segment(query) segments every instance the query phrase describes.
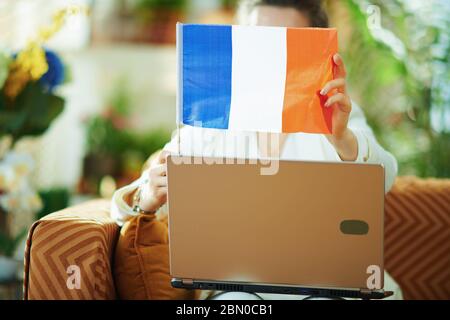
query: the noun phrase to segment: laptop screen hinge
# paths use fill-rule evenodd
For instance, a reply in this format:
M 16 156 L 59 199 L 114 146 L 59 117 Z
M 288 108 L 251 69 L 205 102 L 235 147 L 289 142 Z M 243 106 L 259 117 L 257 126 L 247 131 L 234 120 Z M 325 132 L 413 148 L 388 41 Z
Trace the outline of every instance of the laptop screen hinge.
M 370 295 L 373 291 L 369 289 L 365 288 L 361 288 L 360 291 L 360 293 L 366 295 Z
M 182 284 L 187 285 L 193 285 L 193 279 L 181 279 Z

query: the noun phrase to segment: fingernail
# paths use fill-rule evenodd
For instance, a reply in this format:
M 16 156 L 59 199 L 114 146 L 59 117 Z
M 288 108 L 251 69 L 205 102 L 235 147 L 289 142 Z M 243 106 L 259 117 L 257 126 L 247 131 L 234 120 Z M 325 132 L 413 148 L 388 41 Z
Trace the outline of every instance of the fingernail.
M 326 92 L 325 88 L 321 90 L 320 93 L 322 95 L 326 95 L 327 92 Z
M 330 106 L 329 105 L 329 102 L 327 100 L 324 105 L 326 107 Z

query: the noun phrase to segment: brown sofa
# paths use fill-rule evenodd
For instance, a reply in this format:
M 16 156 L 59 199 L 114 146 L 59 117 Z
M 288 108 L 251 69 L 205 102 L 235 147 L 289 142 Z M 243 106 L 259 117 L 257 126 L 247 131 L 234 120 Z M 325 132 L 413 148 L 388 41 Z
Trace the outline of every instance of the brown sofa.
M 109 216 L 109 200 L 96 200 L 51 214 L 33 224 L 29 232 L 25 257 L 24 299 L 116 299 L 113 271 L 115 244 L 119 236 L 120 229 Z M 450 180 L 422 179 L 411 177 L 398 178 L 393 188 L 386 197 L 385 210 L 385 267 L 402 288 L 405 299 L 450 299 Z M 79 265 L 83 283 L 82 290 L 70 290 L 67 285 L 68 274 L 66 269 L 71 265 Z

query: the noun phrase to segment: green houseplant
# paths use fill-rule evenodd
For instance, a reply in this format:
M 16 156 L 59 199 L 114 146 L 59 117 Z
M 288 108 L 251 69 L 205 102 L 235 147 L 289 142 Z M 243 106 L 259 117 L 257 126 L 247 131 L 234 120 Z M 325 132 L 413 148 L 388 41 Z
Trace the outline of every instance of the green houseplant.
M 348 83 L 353 97 L 364 109 L 368 121 L 381 144 L 394 154 L 398 161 L 400 175 L 430 176 L 444 178 L 450 177 L 450 97 L 448 91 L 450 82 L 449 71 L 450 44 L 448 40 L 450 33 L 450 4 L 446 1 L 439 0 L 433 3 L 424 1 L 412 5 L 409 0 L 394 0 L 390 1 L 374 0 L 354 0 L 336 1 L 326 0 L 327 9 L 331 15 L 331 21 L 339 30 L 341 38 L 341 52 L 345 60 L 348 73 Z
M 112 95 L 108 100 L 103 112 L 94 115 L 86 119 L 87 152 L 84 160 L 83 177 L 80 187 L 82 193 L 93 194 L 98 194 L 101 181 L 107 176 L 112 177 L 118 187 L 125 185 L 138 178 L 143 164 L 149 155 L 161 148 L 170 140 L 170 129 L 161 127 L 138 132 L 130 123 L 131 109 L 133 102 L 126 80 L 122 79 L 115 84 Z
M 187 5 L 187 0 L 138 0 L 134 9 L 134 14 L 141 27 L 142 40 L 153 43 L 175 43 L 176 38 L 175 27 L 177 21 L 183 21 L 183 15 Z

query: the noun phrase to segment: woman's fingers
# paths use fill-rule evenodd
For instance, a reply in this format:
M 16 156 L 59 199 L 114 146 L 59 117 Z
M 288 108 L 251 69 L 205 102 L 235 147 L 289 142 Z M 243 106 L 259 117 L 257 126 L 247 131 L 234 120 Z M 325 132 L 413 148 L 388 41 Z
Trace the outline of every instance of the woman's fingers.
M 152 166 L 149 171 L 148 177 L 149 179 L 147 183 L 144 187 L 145 192 L 143 193 L 140 204 L 141 208 L 148 211 L 155 211 L 159 209 L 166 201 L 167 191 L 167 185 L 166 164 L 158 164 Z
M 149 181 L 151 186 L 154 188 L 161 187 L 166 187 L 167 185 L 166 164 L 159 164 L 161 165 L 157 165 L 150 169 Z
M 167 185 L 167 176 L 156 176 L 150 180 L 150 184 L 154 187 L 166 187 Z
M 333 57 L 333 61 L 335 65 L 333 70 L 334 76 L 335 79 L 340 78 L 345 78 L 346 76 L 346 71 L 344 63 L 342 58 L 339 54 L 335 54 Z
M 165 163 L 166 163 L 166 158 L 169 153 L 168 151 L 164 150 L 162 150 L 159 155 L 158 159 L 158 163 L 162 164 Z
M 167 196 L 167 187 L 159 187 L 154 190 L 154 195 L 157 200 L 161 202 L 165 202 L 165 200 Z
M 325 85 L 320 92 L 321 95 L 326 95 L 334 90 L 340 93 L 345 94 L 347 93 L 346 88 L 346 79 L 345 81 L 346 73 L 345 67 L 341 57 L 338 53 L 333 56 L 334 65 L 334 79 L 325 84 Z M 334 99 L 344 99 L 340 95 Z M 333 105 L 332 103 L 326 104 L 325 106 Z
M 330 81 L 326 84 L 320 92 L 321 95 L 326 95 L 330 92 L 335 89 L 339 91 L 340 92 L 345 93 L 346 91 L 346 80 L 343 78 L 339 78 Z
M 339 105 L 342 111 L 346 112 L 350 112 L 351 110 L 351 102 L 348 96 L 342 93 L 337 93 L 329 97 L 325 103 L 325 107 L 329 107 L 335 104 Z
M 153 166 L 150 170 L 150 175 L 153 176 L 166 176 L 166 164 L 161 164 Z

